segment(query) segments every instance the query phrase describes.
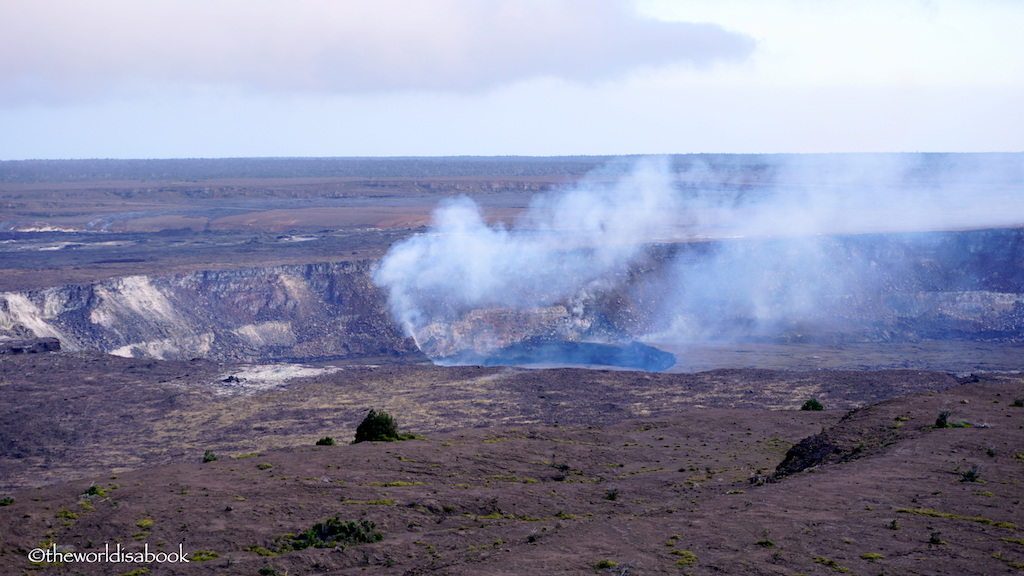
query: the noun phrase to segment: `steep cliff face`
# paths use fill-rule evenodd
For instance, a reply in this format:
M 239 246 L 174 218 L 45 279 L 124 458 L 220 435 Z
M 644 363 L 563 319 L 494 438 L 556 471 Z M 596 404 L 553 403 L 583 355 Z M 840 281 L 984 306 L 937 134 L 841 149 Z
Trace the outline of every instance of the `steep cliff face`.
M 130 276 L 87 285 L 61 286 L 29 291 L 0 293 L 0 335 L 20 337 L 57 337 L 66 349 L 99 350 L 123 356 L 181 359 L 200 357 L 222 360 L 296 360 L 405 354 L 416 350 L 414 343 L 403 335 L 390 318 L 381 292 L 371 283 L 371 261 L 244 269 L 163 276 Z
M 123 356 L 174 359 L 206 358 L 227 361 L 301 360 L 425 354 L 441 362 L 473 364 L 551 362 L 560 363 L 601 363 L 600 354 L 623 352 L 601 347 L 579 348 L 587 343 L 739 341 L 859 343 L 910 342 L 926 339 L 1024 343 L 1024 230 L 998 230 L 934 234 L 861 236 L 821 240 L 814 253 L 831 267 L 793 268 L 790 254 L 805 255 L 786 239 L 772 245 L 751 241 L 722 241 L 652 247 L 649 256 L 630 271 L 605 281 L 586 298 L 530 308 L 478 308 L 453 317 L 434 317 L 410 339 L 391 316 L 385 291 L 373 284 L 374 261 L 279 266 L 168 275 L 131 276 L 87 284 L 0 293 L 0 338 L 58 338 L 64 350 L 97 350 Z

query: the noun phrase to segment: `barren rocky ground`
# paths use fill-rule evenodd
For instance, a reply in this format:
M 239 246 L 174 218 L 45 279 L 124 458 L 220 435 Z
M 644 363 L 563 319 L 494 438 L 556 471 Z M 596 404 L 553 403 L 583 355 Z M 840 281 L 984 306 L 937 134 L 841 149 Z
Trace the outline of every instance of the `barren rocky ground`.
M 217 398 L 215 387 L 125 395 L 128 382 L 93 394 L 95 405 L 116 403 L 133 424 L 105 427 L 88 442 L 69 442 L 49 461 L 83 464 L 74 480 L 4 493 L 14 500 L 0 509 L 0 561 L 7 573 L 123 574 L 146 566 L 153 574 L 429 574 L 821 574 L 844 572 L 867 574 L 1005 573 L 1018 571 L 1024 560 L 1024 527 L 1021 523 L 1024 409 L 1013 404 L 1024 396 L 1024 377 L 987 375 L 962 385 L 946 375 L 930 373 L 774 373 L 731 371 L 690 376 L 558 371 L 504 373 L 494 369 L 383 368 L 364 373 L 357 387 L 326 376 L 275 390 Z M 82 553 L 109 545 L 131 550 L 186 550 L 194 560 L 188 564 L 29 564 L 26 552 L 53 544 Z M 330 518 L 373 522 L 382 541 L 343 547 L 280 551 L 281 535 L 298 533 Z M 345 441 L 365 406 L 387 407 L 418 440 L 315 447 L 315 439 L 328 434 Z M 85 387 L 66 392 L 65 419 L 108 423 L 113 415 L 90 409 Z M 115 364 L 104 369 L 143 380 L 172 377 L 181 367 L 165 367 L 142 378 L 146 365 Z M 47 436 L 61 416 L 43 414 L 30 443 L 57 448 L 62 440 Z M 764 483 L 796 443 L 810 436 L 818 450 L 794 452 L 786 475 Z M 135 469 L 163 445 L 175 464 Z M 831 411 L 796 410 L 799 399 L 817 395 Z M 856 389 L 890 398 L 869 404 L 843 396 Z M 180 373 L 205 380 L 219 374 L 212 365 Z M 932 427 L 945 409 L 954 428 Z M 25 363 L 17 373 L 41 375 L 42 367 Z M 202 463 L 203 450 L 212 448 L 220 459 Z M 15 386 L 8 369 L 4 377 L 4 396 Z M 20 403 L 29 411 L 58 401 L 35 402 Z
M 725 408 L 794 410 L 812 396 L 833 409 L 849 409 L 897 396 L 958 386 L 958 379 L 943 373 L 915 371 L 828 371 L 720 370 L 694 374 L 666 374 L 580 369 L 532 370 L 497 367 L 439 367 L 428 365 L 325 365 L 303 369 L 293 365 L 222 365 L 205 361 L 172 362 L 117 357 L 94 353 L 0 356 L 0 438 L 1 488 L 11 490 L 146 466 L 196 460 L 207 448 L 226 455 L 309 444 L 328 434 L 343 442 L 351 440 L 356 426 L 370 408 L 384 409 L 400 417 L 408 431 L 431 435 L 457 429 L 513 425 L 593 426 L 614 424 L 628 419 L 669 416 L 683 409 Z

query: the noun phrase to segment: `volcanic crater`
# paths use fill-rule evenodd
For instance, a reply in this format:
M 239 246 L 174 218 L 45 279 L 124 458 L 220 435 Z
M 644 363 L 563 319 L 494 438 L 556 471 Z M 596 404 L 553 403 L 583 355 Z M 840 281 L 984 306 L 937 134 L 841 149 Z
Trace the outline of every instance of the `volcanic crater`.
M 670 158 L 671 191 L 700 196 L 699 227 L 647 230 L 624 264 L 595 279 L 573 267 L 577 241 L 563 243 L 563 278 L 543 277 L 540 302 L 486 301 L 478 305 L 450 292 L 409 293 L 431 320 L 412 331 L 377 271 L 398 246 L 441 238 L 434 207 L 459 194 L 473 198 L 488 229 L 512 232 L 525 220 L 535 238 L 545 233 L 534 194 L 583 189 L 617 190 L 632 168 L 606 158 L 0 162 L 0 564 L 5 572 L 179 574 L 424 574 L 999 573 L 1024 566 L 1021 514 L 1024 424 L 1024 247 L 1013 197 L 1024 197 L 1021 156 L 914 155 L 895 191 L 937 186 L 970 189 L 960 164 L 1005 175 L 987 185 L 1005 199 L 1002 220 L 905 230 L 879 216 L 873 229 L 804 236 L 732 234 L 718 207 L 749 215 L 760 206 L 752 201 L 803 185 L 784 179 L 781 164 L 831 165 L 836 157 L 696 156 Z M 189 552 L 192 563 L 30 563 L 33 548 L 86 552 L 108 545 Z M 381 541 L 286 551 L 281 542 L 331 518 L 374 524 Z M 417 439 L 394 443 L 346 444 L 369 409 L 384 409 Z M 686 175 L 699 163 L 718 180 L 696 182 Z M 582 288 L 557 296 L 556 286 L 574 274 Z M 826 410 L 800 410 L 812 398 Z M 327 435 L 343 445 L 316 446 Z

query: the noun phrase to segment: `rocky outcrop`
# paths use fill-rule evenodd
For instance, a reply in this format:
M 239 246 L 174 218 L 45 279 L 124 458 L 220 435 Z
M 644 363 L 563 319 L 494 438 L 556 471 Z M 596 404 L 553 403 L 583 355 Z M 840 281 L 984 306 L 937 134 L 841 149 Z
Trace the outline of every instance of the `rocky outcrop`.
M 0 355 L 34 354 L 38 353 L 55 352 L 61 349 L 60 340 L 50 337 L 45 338 L 19 339 L 6 339 L 0 338 Z
M 84 285 L 60 286 L 38 290 L 0 293 L 0 334 L 11 337 L 56 338 L 67 349 L 97 350 L 123 356 L 180 359 L 199 357 L 221 360 L 300 360 L 406 354 L 416 350 L 414 342 L 404 336 L 388 315 L 384 297 L 371 281 L 372 261 L 361 261 L 200 272 L 163 276 L 133 276 Z
M 454 322 L 431 322 L 416 333 L 416 339 L 422 349 L 432 357 L 445 358 L 462 354 L 486 355 L 492 351 L 538 337 L 550 340 L 580 340 L 587 336 L 593 322 L 593 314 L 574 312 L 564 305 L 555 305 L 526 310 L 507 308 L 491 308 L 472 310 Z

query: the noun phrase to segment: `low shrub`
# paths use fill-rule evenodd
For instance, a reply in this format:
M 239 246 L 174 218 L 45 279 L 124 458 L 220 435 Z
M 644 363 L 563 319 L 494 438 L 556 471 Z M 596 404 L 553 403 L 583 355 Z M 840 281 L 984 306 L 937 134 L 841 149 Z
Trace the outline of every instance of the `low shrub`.
M 188 557 L 190 561 L 198 562 L 202 562 L 207 561 L 221 557 L 217 552 L 208 550 L 198 550 Z
M 799 410 L 808 411 L 824 411 L 824 406 L 820 401 L 815 398 L 811 398 L 804 403 Z
M 671 554 L 678 556 L 679 558 L 676 562 L 676 564 L 682 567 L 688 567 L 696 565 L 698 561 L 698 557 L 693 552 L 686 550 L 672 550 Z
M 334 437 L 326 436 L 317 441 L 316 444 L 318 446 L 336 446 L 336 441 L 332 438 Z
M 90 486 L 83 492 L 83 496 L 90 497 L 102 497 L 106 495 L 107 491 L 103 488 L 94 484 Z
M 310 528 L 296 535 L 286 535 L 278 538 L 277 543 L 280 551 L 299 550 L 312 547 L 317 548 L 322 548 L 353 545 L 377 542 L 383 540 L 383 535 L 375 529 L 375 523 L 369 520 L 349 521 L 343 521 L 336 517 L 331 517 L 324 521 L 316 523 Z
M 818 556 L 813 558 L 814 562 L 821 564 L 830 568 L 836 571 L 845 573 L 850 572 L 850 569 L 845 567 L 841 565 L 836 561 L 832 559 L 825 557 Z
M 960 420 L 950 420 L 953 414 L 950 410 L 944 410 L 939 413 L 933 428 L 965 428 L 976 427 L 987 428 L 988 426 L 984 424 L 976 425 L 966 421 Z
M 775 543 L 770 538 L 770 532 L 767 528 L 763 532 L 763 538 L 755 542 L 755 544 L 765 548 L 775 548 Z
M 284 534 L 275 538 L 274 543 L 270 548 L 256 545 L 244 549 L 266 557 L 274 556 L 287 552 L 309 548 L 330 548 L 352 546 L 360 544 L 378 542 L 384 539 L 381 532 L 377 531 L 375 523 L 365 519 L 357 521 L 343 521 L 336 517 L 331 517 L 298 534 Z
M 980 477 L 980 466 L 975 465 L 967 470 L 960 472 L 960 482 L 975 482 L 979 481 Z

